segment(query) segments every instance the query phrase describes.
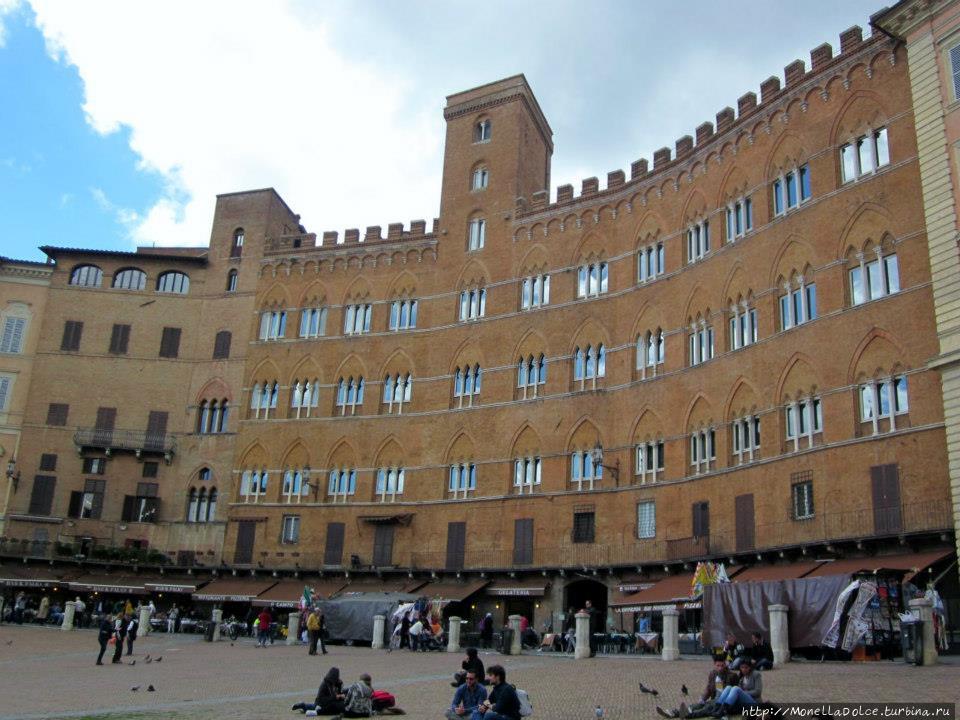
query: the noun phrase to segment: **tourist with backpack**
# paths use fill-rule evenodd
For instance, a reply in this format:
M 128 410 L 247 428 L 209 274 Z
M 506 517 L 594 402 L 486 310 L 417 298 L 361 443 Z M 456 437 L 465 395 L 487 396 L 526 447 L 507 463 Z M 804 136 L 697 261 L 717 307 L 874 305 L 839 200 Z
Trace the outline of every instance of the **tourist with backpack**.
M 506 674 L 503 666 L 493 665 L 487 669 L 487 679 L 491 688 L 488 698 L 472 713 L 471 720 L 518 720 L 532 712 L 528 698 L 523 708 L 517 689 L 506 682 Z

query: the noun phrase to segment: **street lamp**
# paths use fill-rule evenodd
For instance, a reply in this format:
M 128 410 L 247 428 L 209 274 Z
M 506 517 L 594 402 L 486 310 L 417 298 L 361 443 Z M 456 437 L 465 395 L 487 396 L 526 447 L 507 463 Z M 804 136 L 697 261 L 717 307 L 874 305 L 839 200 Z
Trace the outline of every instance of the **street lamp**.
M 303 487 L 308 494 L 312 492 L 314 501 L 316 502 L 320 484 L 311 482 L 311 469 L 309 466 L 305 466 L 302 471 L 303 481 Z
M 17 492 L 20 476 L 20 472 L 16 465 L 16 461 L 15 458 L 11 457 L 7 464 L 6 475 L 12 485 L 14 492 Z
M 616 461 L 616 464 L 612 466 L 603 464 L 603 449 L 598 440 L 591 453 L 591 458 L 595 466 L 597 466 L 610 471 L 617 486 L 619 485 L 620 467 L 620 462 L 619 457 Z

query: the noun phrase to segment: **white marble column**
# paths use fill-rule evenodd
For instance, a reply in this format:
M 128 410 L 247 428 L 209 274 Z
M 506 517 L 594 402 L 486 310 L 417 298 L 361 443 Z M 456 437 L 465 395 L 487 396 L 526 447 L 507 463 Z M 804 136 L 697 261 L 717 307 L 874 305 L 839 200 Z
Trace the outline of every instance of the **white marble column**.
M 286 641 L 287 645 L 299 644 L 300 622 L 300 614 L 297 610 L 288 614 L 288 631 Z
M 520 625 L 521 617 L 518 615 L 509 615 L 509 626 L 513 631 L 513 636 L 509 652 L 510 655 L 521 655 L 521 640 Z
M 575 659 L 589 659 L 591 654 L 590 649 L 590 616 L 587 612 L 580 611 L 575 614 L 576 622 L 575 653 Z
M 216 607 L 212 612 L 212 621 L 214 625 L 214 629 L 212 637 L 212 641 L 215 642 L 219 641 L 220 637 L 220 625 L 222 621 L 222 609 Z
M 454 653 L 459 652 L 460 648 L 461 618 L 456 616 L 450 616 L 449 621 L 448 639 L 447 650 L 448 653 Z
M 385 624 L 386 619 L 384 615 L 375 615 L 373 625 L 373 633 L 371 645 L 371 649 L 382 649 L 384 646 Z
M 75 601 L 67 601 L 65 604 L 65 608 L 61 630 L 64 631 L 70 631 L 74 630 L 74 620 L 76 609 L 76 605 Z
M 932 601 L 926 598 L 917 598 L 909 601 L 909 609 L 922 621 L 922 640 L 923 646 L 922 665 L 929 666 L 937 664 L 938 660 L 938 652 L 936 646 L 933 623 L 933 616 Z
M 140 638 L 145 637 L 151 631 L 150 620 L 150 610 L 148 605 L 141 605 L 140 610 L 138 624 L 139 622 L 138 635 Z
M 662 660 L 667 661 L 674 661 L 679 659 L 678 632 L 678 610 L 675 608 L 669 608 L 662 611 L 663 623 L 663 637 Z
M 789 642 L 788 613 L 788 606 L 783 604 L 772 604 L 768 607 L 770 627 L 770 642 L 774 658 L 774 666 L 778 667 L 789 661 L 790 657 Z

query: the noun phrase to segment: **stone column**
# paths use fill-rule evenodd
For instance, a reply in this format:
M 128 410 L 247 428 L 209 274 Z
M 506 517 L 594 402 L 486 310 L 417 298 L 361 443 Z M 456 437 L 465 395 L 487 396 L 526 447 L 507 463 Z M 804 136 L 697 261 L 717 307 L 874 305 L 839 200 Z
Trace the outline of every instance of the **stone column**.
M 61 630 L 64 631 L 70 631 L 74 630 L 74 620 L 76 609 L 76 605 L 75 601 L 67 601 L 65 604 L 65 608 Z
M 142 638 L 146 636 L 151 631 L 150 620 L 150 611 L 148 605 L 141 605 L 140 608 L 139 619 L 138 636 Z
M 454 653 L 459 652 L 460 648 L 461 618 L 456 616 L 450 616 L 449 621 L 448 639 L 447 650 L 448 653 Z
M 938 653 L 935 642 L 933 619 L 932 601 L 926 598 L 918 598 L 909 601 L 909 607 L 912 612 L 917 615 L 922 623 L 922 640 L 923 644 L 922 665 L 927 666 L 937 664 L 938 660 Z
M 0 618 L 2 618 L 5 605 L 5 598 L 0 593 Z
M 580 611 L 575 614 L 576 623 L 575 638 L 575 659 L 590 659 L 590 616 L 587 612 Z
M 770 627 L 770 642 L 774 658 L 774 666 L 778 667 L 790 660 L 788 621 L 788 606 L 783 604 L 772 604 L 768 607 Z
M 300 614 L 297 610 L 288 614 L 288 631 L 286 641 L 287 645 L 299 644 L 300 620 Z
M 674 661 L 679 659 L 678 633 L 678 610 L 675 608 L 669 608 L 662 611 L 663 625 L 663 637 L 662 660 L 667 661 Z
M 385 615 L 375 615 L 374 617 L 372 642 L 371 647 L 373 649 L 382 649 L 384 646 L 385 624 Z
M 212 621 L 214 624 L 214 629 L 212 639 L 213 643 L 219 641 L 220 637 L 220 625 L 222 621 L 222 611 L 219 607 L 212 610 Z
M 509 623 L 509 627 L 513 630 L 513 636 L 511 645 L 509 651 L 509 655 L 521 655 L 520 619 L 521 621 L 520 615 L 510 615 L 508 619 Z

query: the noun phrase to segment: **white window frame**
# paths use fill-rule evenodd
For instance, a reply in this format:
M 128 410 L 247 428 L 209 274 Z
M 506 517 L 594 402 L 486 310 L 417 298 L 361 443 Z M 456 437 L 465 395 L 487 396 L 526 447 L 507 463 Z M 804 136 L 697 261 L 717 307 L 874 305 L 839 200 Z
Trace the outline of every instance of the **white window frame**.
M 390 311 L 389 328 L 392 331 L 396 331 L 412 329 L 416 328 L 418 309 L 418 301 L 415 299 L 399 299 L 392 302 Z
M 643 283 L 649 282 L 656 279 L 665 273 L 665 251 L 663 242 L 661 241 L 640 248 L 638 252 L 638 282 Z
M 300 310 L 300 319 L 299 338 L 312 338 L 324 336 L 328 312 L 326 307 L 307 307 Z
M 259 339 L 263 341 L 271 341 L 281 339 L 285 337 L 286 324 L 287 314 L 285 310 L 269 310 L 261 312 L 261 318 L 259 335 Z
M 577 298 L 597 297 L 607 293 L 609 289 L 609 270 L 607 261 L 596 261 L 581 265 L 578 270 Z
M 657 376 L 658 366 L 663 365 L 665 360 L 665 335 L 662 328 L 639 334 L 636 345 L 636 369 L 640 371 L 642 379 L 647 379 L 648 370 L 651 378 Z
M 269 476 L 269 472 L 265 470 L 247 470 L 242 473 L 239 493 L 244 503 L 258 503 L 266 494 L 268 488 Z
M 347 336 L 361 335 L 370 332 L 372 319 L 372 305 L 368 303 L 358 303 L 345 306 L 344 311 L 344 322 L 343 333 Z
M 898 254 L 894 252 L 885 254 L 879 245 L 873 248 L 876 259 L 867 261 L 866 253 L 860 252 L 856 253 L 857 266 L 849 270 L 849 277 L 851 297 L 851 304 L 855 306 L 900 292 L 901 286 Z
M 281 501 L 289 504 L 294 503 L 300 504 L 302 497 L 306 494 L 304 478 L 304 472 L 300 469 L 289 469 L 284 472 L 281 493 Z
M 791 487 L 792 513 L 794 520 L 805 520 L 813 518 L 815 514 L 814 488 L 812 479 L 793 483 Z M 797 501 L 802 501 L 802 509 Z M 804 488 L 802 494 L 799 488 Z
M 758 339 L 758 325 L 757 310 L 749 305 L 748 300 L 743 300 L 738 304 L 732 304 L 730 308 L 729 328 L 730 334 L 730 348 L 732 352 L 756 343 Z
M 522 281 L 521 294 L 521 310 L 529 310 L 545 306 L 549 304 L 550 283 L 550 276 L 546 274 L 526 276 Z
M 472 175 L 471 186 L 471 191 L 481 191 L 487 189 L 489 178 L 489 171 L 486 166 L 482 166 L 475 169 Z
M 404 491 L 405 477 L 405 469 L 402 467 L 391 467 L 387 468 L 378 468 L 375 489 L 375 494 L 381 503 L 391 502 L 395 502 L 398 495 L 402 495 Z
M 876 435 L 883 431 L 880 425 L 880 420 L 887 420 L 886 432 L 892 432 L 896 430 L 896 416 L 909 414 L 908 380 L 904 374 L 877 379 L 873 379 L 866 383 L 860 385 L 858 394 L 859 398 L 860 423 L 870 422 L 872 426 L 872 434 Z
M 471 366 L 468 364 L 462 368 L 458 366 L 455 371 L 454 378 L 454 396 L 458 402 L 457 408 L 464 408 L 464 400 L 466 397 L 466 407 L 472 407 L 474 404 L 474 398 L 479 398 L 482 380 L 482 369 L 478 363 Z
M 271 382 L 266 380 L 263 384 L 256 382 L 251 390 L 251 398 L 250 409 L 253 410 L 253 415 L 255 419 L 260 419 L 262 410 L 263 415 L 263 419 L 269 419 L 270 409 L 276 409 L 278 400 L 279 390 L 279 383 L 275 380 Z
M 812 196 L 812 187 L 810 183 L 810 176 L 809 165 L 805 163 L 782 173 L 773 183 L 773 204 L 775 216 L 782 216 L 798 208 L 810 200 Z M 793 199 L 791 203 L 790 190 L 792 186 L 794 191 Z
M 691 326 L 688 336 L 689 363 L 691 367 L 699 365 L 713 359 L 715 355 L 715 337 L 712 325 L 708 325 L 705 319 L 700 319 Z
M 690 463 L 695 475 L 708 472 L 712 469 L 711 464 L 715 467 L 716 459 L 716 438 L 715 427 L 706 427 L 701 429 L 693 431 L 690 436 Z
M 398 414 L 402 414 L 403 405 L 410 402 L 412 398 L 412 389 L 413 379 L 411 373 L 404 373 L 388 374 L 385 378 L 383 384 L 382 404 L 386 405 L 388 414 L 392 414 L 395 406 Z
M 726 239 L 729 244 L 751 232 L 753 228 L 752 207 L 752 198 L 744 196 L 730 201 L 727 205 L 726 210 L 726 228 L 727 234 Z
M 318 378 L 312 380 L 306 379 L 302 381 L 297 378 L 291 386 L 291 408 L 296 419 L 307 418 L 311 416 L 312 409 L 319 407 L 319 396 L 320 384 Z
M 547 379 L 547 357 L 541 352 L 538 356 L 531 355 L 519 359 L 517 366 L 517 386 L 521 391 L 523 399 L 534 398 L 538 397 L 538 386 L 545 384 Z
M 461 291 L 460 298 L 459 318 L 461 322 L 473 321 L 477 320 L 485 315 L 486 301 L 487 292 L 485 288 L 474 288 Z
M 736 465 L 742 465 L 753 461 L 760 456 L 761 416 L 748 414 L 732 421 L 731 427 L 733 459 Z
M 364 399 L 365 381 L 362 375 L 356 378 L 349 376 L 348 378 L 340 377 L 337 384 L 336 406 L 340 409 L 341 416 L 345 416 L 349 408 L 349 415 L 355 415 L 358 406 L 362 407 Z
M 23 344 L 28 326 L 29 318 L 25 316 L 8 313 L 3 316 L 3 326 L 2 335 L 0 335 L 0 353 L 18 354 L 22 354 L 23 350 Z
M 281 544 L 288 545 L 299 543 L 300 533 L 301 519 L 299 515 L 284 515 L 282 519 Z
M 846 184 L 874 174 L 881 168 L 890 164 L 889 145 L 889 137 L 886 125 L 876 129 L 870 129 L 865 134 L 852 138 L 840 147 L 840 164 L 842 183 Z M 869 160 L 870 166 L 864 168 L 864 157 Z
M 642 540 L 645 539 L 656 539 L 656 504 L 654 500 L 642 500 L 637 503 L 637 538 Z M 645 513 L 640 508 L 650 508 L 649 517 L 644 517 Z
M 710 252 L 710 230 L 709 221 L 704 219 L 689 226 L 686 232 L 687 252 L 687 264 L 692 264 L 701 260 L 707 256 Z
M 783 293 L 778 298 L 778 302 L 781 330 L 785 331 L 815 319 L 818 317 L 817 308 L 816 283 L 806 283 L 802 275 L 797 275 L 783 284 Z
M 484 218 L 475 218 L 468 223 L 468 251 L 477 251 L 483 249 L 485 245 L 485 238 L 486 222 Z
M 463 462 L 450 465 L 448 479 L 448 494 L 455 499 L 465 499 L 476 490 L 477 482 L 477 471 L 476 464 L 472 462 Z
M 514 462 L 514 472 L 513 487 L 516 493 L 521 495 L 526 494 L 532 494 L 536 488 L 540 487 L 542 480 L 542 462 L 540 456 L 530 456 L 524 457 L 516 458 Z
M 491 120 L 488 118 L 478 122 L 475 126 L 475 143 L 485 143 L 490 141 L 492 136 L 492 125 Z
M 793 402 L 788 403 L 785 409 L 786 435 L 787 442 L 793 442 L 793 452 L 800 451 L 801 438 L 806 439 L 806 448 L 813 448 L 815 436 L 823 432 L 822 405 L 820 396 L 805 397 Z
M 585 451 L 572 451 L 571 456 L 571 482 L 578 492 L 594 490 L 596 484 L 602 481 L 603 475 L 603 463 L 595 463 L 592 450 Z
M 0 377 L 0 413 L 7 413 L 9 409 L 11 400 L 13 395 L 13 391 L 16 379 L 16 375 L 12 374 L 2 374 Z
M 664 443 L 662 439 L 639 443 L 635 448 L 635 475 L 643 485 L 648 482 L 655 483 L 659 475 L 664 473 L 665 466 Z
M 356 492 L 357 476 L 357 470 L 348 468 L 330 470 L 328 477 L 327 497 L 334 503 L 347 503 L 349 496 L 354 496 Z
M 597 388 L 597 379 L 605 377 L 606 359 L 606 346 L 602 343 L 595 345 L 589 344 L 584 348 L 577 346 L 574 352 L 574 382 L 579 384 L 579 390 L 586 390 L 588 381 L 592 390 Z

